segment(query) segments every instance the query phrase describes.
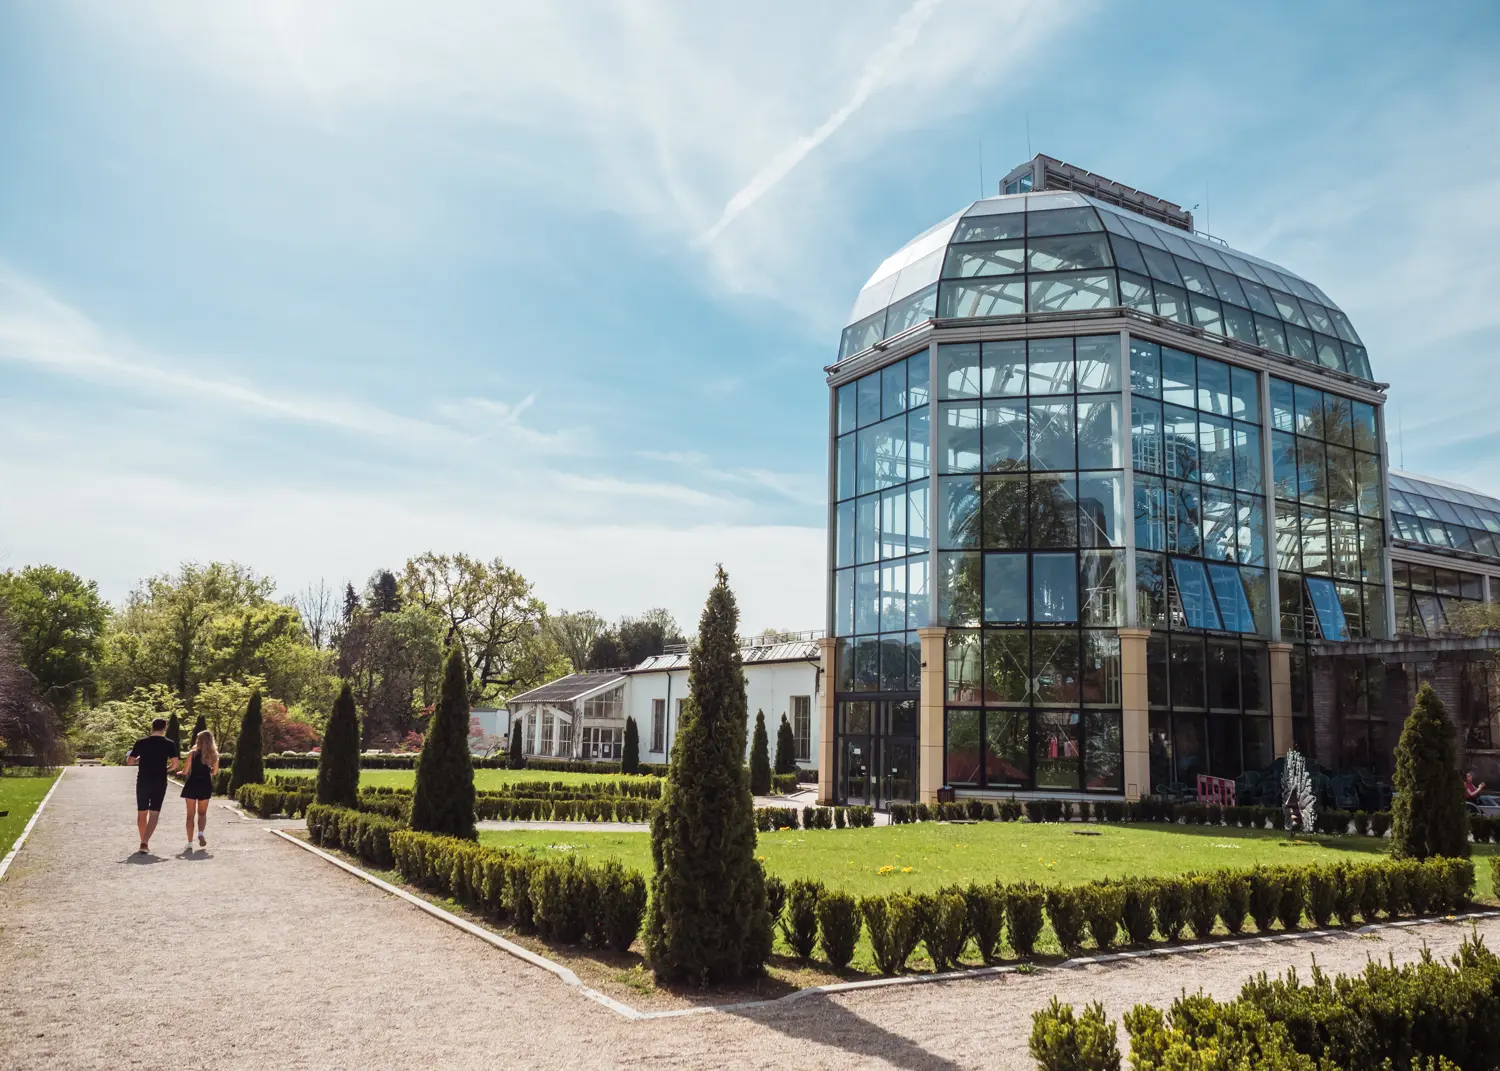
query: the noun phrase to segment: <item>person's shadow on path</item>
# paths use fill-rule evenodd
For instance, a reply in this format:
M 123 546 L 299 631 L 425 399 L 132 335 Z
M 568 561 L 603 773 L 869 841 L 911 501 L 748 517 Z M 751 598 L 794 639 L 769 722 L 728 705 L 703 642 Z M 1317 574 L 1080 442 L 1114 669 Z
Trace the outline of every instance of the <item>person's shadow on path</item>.
M 193 862 L 212 860 L 213 854 L 206 849 L 185 849 L 180 853 L 175 857 L 181 860 Z
M 132 853 L 120 862 L 125 864 L 138 865 L 144 865 L 165 862 L 164 858 L 155 855 L 151 853 L 143 853 L 138 851 Z

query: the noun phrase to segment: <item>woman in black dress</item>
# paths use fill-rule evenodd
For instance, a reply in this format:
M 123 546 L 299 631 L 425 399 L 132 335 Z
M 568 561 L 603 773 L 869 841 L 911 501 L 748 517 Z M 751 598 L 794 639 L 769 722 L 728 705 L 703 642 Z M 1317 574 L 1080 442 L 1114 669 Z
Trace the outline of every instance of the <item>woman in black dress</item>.
M 184 786 L 181 794 L 186 804 L 186 823 L 187 851 L 192 852 L 195 820 L 196 813 L 197 843 L 199 847 L 207 847 L 205 832 L 208 806 L 212 793 L 213 778 L 218 769 L 219 757 L 212 733 L 205 729 L 197 735 L 193 749 L 189 755 Z

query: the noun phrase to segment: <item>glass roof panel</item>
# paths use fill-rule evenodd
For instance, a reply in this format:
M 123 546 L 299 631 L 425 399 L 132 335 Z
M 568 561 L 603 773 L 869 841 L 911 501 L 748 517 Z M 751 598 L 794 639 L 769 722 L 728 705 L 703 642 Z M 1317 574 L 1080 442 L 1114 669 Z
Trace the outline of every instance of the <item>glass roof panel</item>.
M 954 243 L 965 243 L 979 241 L 991 241 L 1024 238 L 1025 216 L 1019 213 L 967 217 L 959 223 L 954 236 Z
M 1293 294 L 1299 298 L 1310 301 L 1316 300 L 1311 290 L 1301 279 L 1283 271 L 1282 275 Z
M 1279 318 L 1279 313 L 1270 296 L 1269 290 L 1260 284 L 1250 279 L 1242 279 L 1241 283 L 1253 311 L 1260 314 Z
M 1207 270 L 1201 263 L 1178 257 L 1176 263 L 1185 284 L 1190 291 L 1211 296 L 1217 296 L 1211 279 Z
M 1008 195 L 983 199 L 972 204 L 963 214 L 966 219 L 978 216 L 1011 213 L 1024 213 L 1027 199 L 1023 196 Z
M 947 245 L 936 249 L 909 264 L 901 270 L 892 293 L 891 301 L 896 302 L 936 283 L 942 271 Z
M 1195 260 L 1199 259 L 1197 251 L 1193 243 L 1188 242 L 1182 237 L 1169 230 L 1161 229 L 1159 233 L 1169 250 L 1180 256 Z
M 1011 241 L 957 245 L 950 247 L 943 271 L 943 278 L 963 278 L 1017 274 L 1025 271 L 1025 243 L 1021 239 Z
M 1249 304 L 1236 277 L 1229 273 L 1220 271 L 1216 269 L 1210 269 L 1210 275 L 1222 300 L 1227 301 L 1242 308 L 1248 308 Z
M 1287 321 L 1299 327 L 1306 328 L 1310 326 L 1303 313 L 1297 301 L 1288 294 L 1273 290 L 1271 296 L 1282 318 Z
M 1100 206 L 1095 202 L 1099 208 L 1102 221 L 1107 230 L 1111 233 L 1129 237 L 1130 233 L 1122 216 L 1104 206 Z
M 1141 251 L 1150 270 L 1150 274 L 1153 278 L 1176 285 L 1182 285 L 1182 280 L 1172 256 L 1164 251 L 1147 246 L 1143 246 Z
M 849 318 L 851 322 L 857 322 L 886 307 L 890 302 L 892 293 L 898 277 L 897 273 L 869 284 L 859 292 Z
M 1201 260 L 1210 267 L 1225 271 L 1229 270 L 1227 263 L 1213 246 L 1202 242 L 1196 242 L 1195 247 Z
M 1119 266 L 1140 275 L 1148 274 L 1147 268 L 1141 254 L 1139 245 L 1130 238 L 1117 235 L 1112 235 L 1110 239 L 1116 261 Z
M 1156 229 L 1142 221 L 1126 218 L 1125 222 L 1132 236 L 1145 245 L 1165 250 L 1165 245 L 1160 238 Z
M 1089 205 L 1089 199 L 1084 195 L 1071 191 L 1049 190 L 1029 194 L 1026 198 L 1028 212 L 1048 211 L 1052 209 L 1082 207 Z
M 1359 344 L 1360 340 L 1346 316 L 1338 309 L 1330 307 L 1329 314 L 1333 320 L 1339 336 L 1345 342 Z
M 1028 212 L 1027 223 L 1029 236 L 1058 235 L 1073 234 L 1103 230 L 1098 215 L 1090 206 L 1079 208 L 1054 208 L 1039 212 L 1034 209 Z
M 1286 289 L 1286 284 L 1279 274 L 1266 266 L 1252 261 L 1251 265 L 1256 277 L 1269 287 L 1279 289 Z

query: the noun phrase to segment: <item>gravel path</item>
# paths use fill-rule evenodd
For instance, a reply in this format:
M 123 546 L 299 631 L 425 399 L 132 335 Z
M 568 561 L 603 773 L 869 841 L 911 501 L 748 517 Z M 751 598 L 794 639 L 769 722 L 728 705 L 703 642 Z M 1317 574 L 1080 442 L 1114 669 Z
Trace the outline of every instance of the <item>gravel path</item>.
M 7 1067 L 92 1068 L 430 1068 L 755 1067 L 1025 1068 L 1030 1012 L 1056 994 L 1075 1003 L 1100 998 L 1115 1015 L 1139 1000 L 1168 1001 L 1184 987 L 1228 995 L 1251 973 L 1317 961 L 1328 969 L 1357 969 L 1369 955 L 1412 958 L 1425 940 L 1440 954 L 1455 948 L 1467 928 L 1441 924 L 1383 932 L 1377 941 L 1352 935 L 966 982 L 906 986 L 710 1015 L 632 1023 L 577 995 L 555 979 L 437 921 L 213 805 L 209 852 L 178 857 L 179 805 L 174 793 L 154 845 L 164 855 L 136 862 L 131 770 L 85 767 L 69 772 L 0 889 L 0 1063 Z M 1492 947 L 1500 947 L 1500 920 L 1481 925 Z

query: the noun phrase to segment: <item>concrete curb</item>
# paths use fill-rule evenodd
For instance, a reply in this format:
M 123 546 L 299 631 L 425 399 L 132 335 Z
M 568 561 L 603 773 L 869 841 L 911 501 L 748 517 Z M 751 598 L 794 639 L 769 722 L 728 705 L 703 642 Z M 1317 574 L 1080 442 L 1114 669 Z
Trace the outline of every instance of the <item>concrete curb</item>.
M 904 975 L 806 987 L 777 998 L 659 1011 L 644 1012 L 582 984 L 573 971 L 378 878 L 282 830 L 269 829 L 271 833 L 416 906 L 424 912 L 552 974 L 587 997 L 634 1022 L 713 1013 L 732 1013 L 759 1007 L 795 1003 L 810 997 L 933 983 L 967 981 L 1006 975 L 1070 969 L 1141 959 L 1181 955 L 1258 944 L 1269 944 L 1319 938 L 1362 935 L 1387 929 L 1500 918 L 1500 910 L 1490 909 L 1457 914 L 1378 922 L 1347 929 L 1295 931 L 1162 946 L 1070 958 L 1054 965 L 1039 967 L 1023 963 L 964 969 L 934 974 Z
M 44 809 L 66 773 L 66 768 L 63 768 L 52 785 L 39 803 L 35 811 L 11 848 L 0 862 L 0 880 L 3 880 L 11 865 L 36 825 Z

